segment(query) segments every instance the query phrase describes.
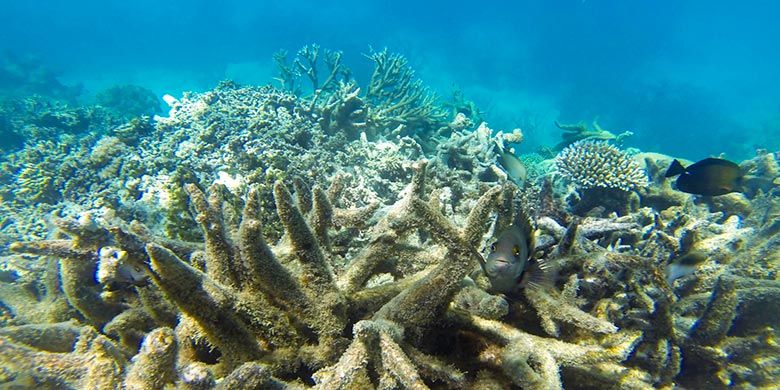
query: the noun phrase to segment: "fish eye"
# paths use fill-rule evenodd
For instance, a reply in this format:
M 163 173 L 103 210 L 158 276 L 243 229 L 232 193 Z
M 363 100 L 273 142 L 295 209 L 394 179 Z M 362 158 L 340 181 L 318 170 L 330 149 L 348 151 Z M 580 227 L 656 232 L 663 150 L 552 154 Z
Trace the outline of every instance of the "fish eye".
M 518 246 L 515 246 L 511 249 L 513 250 L 513 254 L 514 256 L 518 256 L 520 254 L 520 250 Z
M 495 252 L 496 249 L 495 244 L 491 244 L 490 249 L 491 252 Z

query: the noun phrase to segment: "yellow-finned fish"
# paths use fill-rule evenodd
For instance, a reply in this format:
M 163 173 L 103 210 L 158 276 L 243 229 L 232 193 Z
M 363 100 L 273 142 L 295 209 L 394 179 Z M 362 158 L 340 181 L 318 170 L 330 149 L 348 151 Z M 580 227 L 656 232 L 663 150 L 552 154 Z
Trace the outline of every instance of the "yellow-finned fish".
M 522 287 L 538 287 L 549 282 L 552 278 L 552 269 L 547 262 L 538 260 L 533 257 L 535 245 L 534 233 L 529 217 L 523 212 L 519 212 L 512 225 L 497 234 L 495 240 L 490 247 L 490 252 L 482 266 L 484 271 L 491 283 L 491 292 L 513 295 L 517 293 Z

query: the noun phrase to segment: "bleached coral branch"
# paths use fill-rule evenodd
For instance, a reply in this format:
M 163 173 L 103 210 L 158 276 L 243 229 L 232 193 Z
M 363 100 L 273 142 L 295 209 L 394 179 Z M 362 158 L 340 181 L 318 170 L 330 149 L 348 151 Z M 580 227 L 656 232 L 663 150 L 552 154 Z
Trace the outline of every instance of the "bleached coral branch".
M 559 336 L 559 328 L 555 321 L 564 322 L 575 326 L 584 329 L 599 333 L 614 333 L 618 330 L 616 326 L 609 322 L 595 317 L 585 312 L 574 306 L 554 297 L 552 291 L 547 291 L 543 288 L 529 288 L 524 290 L 526 296 L 531 304 L 536 308 L 537 312 L 541 319 L 544 330 L 549 334 L 553 336 Z
M 555 389 L 562 388 L 558 367 L 586 367 L 604 362 L 619 362 L 625 360 L 641 337 L 639 332 L 623 332 L 615 334 L 606 339 L 602 346 L 590 345 L 580 345 L 532 335 L 498 321 L 484 319 L 453 308 L 448 313 L 456 321 L 480 331 L 499 343 L 503 347 L 498 355 L 492 354 L 491 361 L 501 367 L 506 375 L 512 379 L 515 384 L 527 388 L 544 388 Z

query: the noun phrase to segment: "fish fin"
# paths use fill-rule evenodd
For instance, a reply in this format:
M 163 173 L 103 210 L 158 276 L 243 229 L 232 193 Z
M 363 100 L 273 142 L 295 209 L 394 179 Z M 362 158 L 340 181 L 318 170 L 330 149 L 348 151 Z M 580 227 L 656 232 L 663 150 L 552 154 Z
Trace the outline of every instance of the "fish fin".
M 480 251 L 477 250 L 473 248 L 470 250 L 472 251 L 472 255 L 478 260 L 479 264 L 483 271 L 485 271 L 486 260 L 485 258 Z
M 686 172 L 686 168 L 676 159 L 674 159 L 665 174 L 665 177 L 670 177 L 679 175 L 685 172 Z
M 531 258 L 527 264 L 526 269 L 520 277 L 519 284 L 520 285 L 526 288 L 536 289 L 549 287 L 554 285 L 558 269 L 557 265 L 553 260 L 539 259 L 535 259 Z
M 687 167 L 687 170 L 698 169 L 703 167 L 712 166 L 717 166 L 731 169 L 735 169 L 739 170 L 741 169 L 737 163 L 728 160 L 717 158 L 710 157 L 699 161 Z

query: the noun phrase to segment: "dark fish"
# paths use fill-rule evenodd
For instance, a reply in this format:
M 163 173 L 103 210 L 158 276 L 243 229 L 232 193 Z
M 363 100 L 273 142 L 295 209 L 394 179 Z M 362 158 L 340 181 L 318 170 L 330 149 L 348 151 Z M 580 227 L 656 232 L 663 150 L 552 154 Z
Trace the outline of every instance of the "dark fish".
M 535 246 L 534 235 L 530 220 L 524 213 L 518 213 L 515 222 L 497 235 L 497 239 L 490 247 L 490 252 L 485 262 L 482 266 L 491 284 L 491 291 L 497 293 L 514 294 L 522 287 L 539 287 L 550 279 L 550 267 L 545 263 L 533 258 L 533 250 Z
M 700 195 L 715 196 L 741 191 L 742 187 L 744 174 L 738 165 L 730 161 L 716 158 L 706 158 L 685 168 L 679 161 L 675 159 L 666 172 L 665 177 L 679 176 L 676 181 L 676 186 L 678 190 L 688 193 Z
M 522 187 L 527 178 L 527 169 L 524 163 L 514 154 L 508 151 L 503 151 L 500 155 L 499 161 L 509 177 L 510 177 L 512 181 L 520 187 Z

